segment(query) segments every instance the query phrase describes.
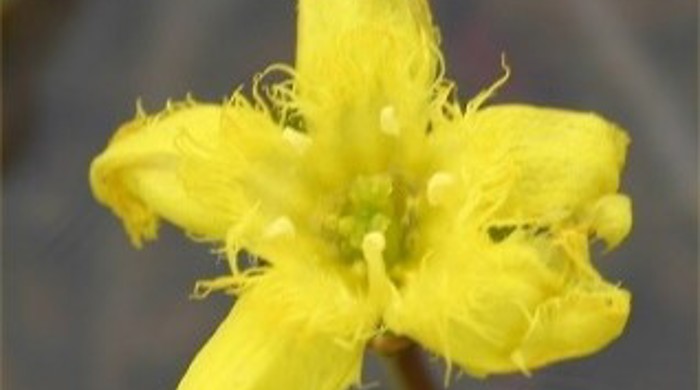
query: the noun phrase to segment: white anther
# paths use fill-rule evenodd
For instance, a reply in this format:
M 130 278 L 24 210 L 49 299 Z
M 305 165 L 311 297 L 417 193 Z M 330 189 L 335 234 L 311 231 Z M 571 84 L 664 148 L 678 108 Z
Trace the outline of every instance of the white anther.
M 400 125 L 397 118 L 396 113 L 394 106 L 386 106 L 381 109 L 380 114 L 380 129 L 384 134 L 395 137 L 400 135 Z
M 368 261 L 372 258 L 381 258 L 386 245 L 384 235 L 379 232 L 373 232 L 366 234 L 363 238 L 362 247 L 363 255 Z
M 428 203 L 432 206 L 436 206 L 444 201 L 451 186 L 454 185 L 455 180 L 453 175 L 445 172 L 437 172 L 428 180 L 427 187 L 427 197 Z
M 265 238 L 272 239 L 282 237 L 292 237 L 295 233 L 295 227 L 293 223 L 289 218 L 285 216 L 281 216 L 269 224 L 263 233 Z
M 304 153 L 311 145 L 312 141 L 310 137 L 304 133 L 290 127 L 285 127 L 282 132 L 282 136 L 295 150 L 300 155 Z

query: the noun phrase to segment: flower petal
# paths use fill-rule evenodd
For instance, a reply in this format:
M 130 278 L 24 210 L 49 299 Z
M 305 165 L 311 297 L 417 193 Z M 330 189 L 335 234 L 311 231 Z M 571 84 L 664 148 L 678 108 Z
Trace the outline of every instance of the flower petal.
M 93 161 L 90 173 L 92 190 L 98 200 L 107 205 L 121 218 L 134 244 L 139 246 L 143 240 L 155 238 L 158 222 L 162 218 L 182 228 L 188 232 L 206 239 L 224 241 L 233 225 L 251 215 L 254 205 L 263 202 L 269 207 L 265 211 L 281 214 L 290 213 L 291 204 L 300 198 L 296 187 L 282 187 L 291 182 L 289 170 L 294 168 L 297 156 L 292 145 L 284 141 L 282 132 L 264 109 L 255 107 L 237 94 L 226 104 L 219 106 L 188 102 L 169 106 L 164 112 L 151 116 L 140 114 L 133 120 L 121 126 L 104 152 Z M 281 186 L 286 192 L 280 195 Z
M 409 140 L 424 136 L 427 127 L 428 109 L 440 59 L 429 9 L 425 0 L 346 1 L 342 0 L 301 0 L 299 6 L 299 33 L 296 66 L 296 82 L 298 89 L 298 103 L 307 129 L 316 139 L 317 147 L 334 150 L 333 158 L 327 158 L 318 165 L 333 167 L 343 161 L 349 170 L 374 170 L 387 160 L 390 149 L 402 154 L 404 147 L 390 148 L 390 142 L 409 142 L 416 149 L 417 143 Z M 340 157 L 336 153 L 346 154 L 348 158 Z
M 552 243 L 541 237 L 534 238 L 524 232 L 515 232 L 497 244 L 478 231 L 461 231 L 442 241 L 430 256 L 423 260 L 422 267 L 406 278 L 401 295 L 385 316 L 386 325 L 397 333 L 407 335 L 476 376 L 515 371 L 524 371 L 560 360 L 587 355 L 601 349 L 620 334 L 629 314 L 629 293 L 604 282 L 589 263 L 585 249 L 572 250 L 574 245 L 586 245 L 586 236 L 574 233 L 565 240 Z
M 228 223 L 224 215 L 204 207 L 203 203 L 188 195 L 180 173 L 184 159 L 184 151 L 177 144 L 189 136 L 205 144 L 213 143 L 218 132 L 222 111 L 220 107 L 211 105 L 185 104 L 152 117 L 139 113 L 135 119 L 121 126 L 110 142 L 106 150 L 93 161 L 90 172 L 91 187 L 98 200 L 111 208 L 123 221 L 133 243 L 139 247 L 144 239 L 155 239 L 159 217 L 163 217 L 191 232 L 207 236 L 220 237 L 225 233 Z
M 594 114 L 521 105 L 504 105 L 486 108 L 467 116 L 467 122 L 472 130 L 467 137 L 471 145 L 470 155 L 464 157 L 467 171 L 477 176 L 482 172 L 487 175 L 499 170 L 507 173 L 505 197 L 494 218 L 508 220 L 516 223 L 553 222 L 591 206 L 602 196 L 615 193 L 619 185 L 619 175 L 625 161 L 628 138 L 619 128 Z M 625 219 L 623 208 L 617 208 L 620 212 L 607 214 L 614 218 L 614 213 Z
M 552 299 L 542 304 L 537 310 L 519 350 L 512 355 L 516 362 L 525 366 L 538 367 L 566 358 L 584 356 L 595 352 L 621 334 L 629 316 L 631 296 L 629 292 L 609 285 L 602 286 L 596 291 L 573 291 L 559 298 Z
M 359 380 L 362 353 L 367 339 L 377 318 L 376 313 L 370 312 L 332 270 L 317 268 L 311 261 L 302 268 L 288 264 L 273 267 L 243 293 L 226 319 L 193 361 L 178 389 L 223 389 L 344 389 Z
M 620 244 L 629 233 L 632 225 L 632 219 L 631 200 L 627 196 L 619 194 L 613 194 L 602 197 L 590 207 L 585 218 L 591 225 L 593 231 L 597 237 L 603 239 L 610 250 Z
M 629 315 L 629 293 L 604 281 L 589 262 L 589 236 L 595 234 L 614 247 L 628 234 L 631 226 L 631 209 L 628 197 L 616 193 L 628 141 L 627 136 L 613 125 L 592 114 L 524 106 L 497 106 L 478 111 L 467 111 L 463 131 L 438 131 L 434 142 L 442 157 L 439 168 L 451 174 L 450 186 L 445 188 L 433 214 L 422 222 L 420 247 L 428 254 L 405 279 L 401 297 L 386 315 L 387 326 L 398 332 L 409 335 L 476 376 L 518 370 L 524 371 L 560 360 L 594 353 L 620 335 Z M 431 307 L 430 316 L 420 307 Z

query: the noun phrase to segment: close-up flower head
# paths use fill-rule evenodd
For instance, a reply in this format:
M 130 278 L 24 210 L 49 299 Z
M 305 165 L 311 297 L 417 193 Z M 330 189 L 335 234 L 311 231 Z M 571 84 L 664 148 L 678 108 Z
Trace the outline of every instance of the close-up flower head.
M 0 2 L 2 25 L 2 241 L 2 357 L 0 388 L 68 390 L 694 390 L 700 384 L 698 349 L 698 106 L 698 5 L 694 1 L 520 0 L 7 0 Z
M 598 114 L 524 104 L 490 104 L 489 100 L 511 75 L 504 58 L 502 78 L 467 102 L 457 100 L 454 83 L 446 78 L 438 35 L 426 0 L 299 0 L 295 66 L 273 65 L 254 79 L 250 96 L 238 89 L 220 105 L 190 99 L 169 103 L 164 111 L 147 115 L 140 107 L 135 118 L 122 125 L 90 167 L 90 184 L 95 197 L 121 219 L 134 246 L 156 238 L 161 220 L 176 225 L 194 239 L 211 245 L 228 261 L 231 273 L 198 283 L 193 295 L 201 297 L 218 290 L 238 297 L 230 313 L 194 359 L 179 385 L 179 389 L 342 389 L 359 384 L 364 350 L 373 339 L 385 335 L 405 337 L 445 360 L 447 367 L 478 377 L 515 372 L 526 374 L 545 365 L 598 352 L 623 333 L 630 311 L 630 292 L 598 274 L 589 254 L 590 245 L 598 241 L 611 250 L 627 236 L 632 223 L 630 198 L 618 192 L 629 140 L 624 131 Z

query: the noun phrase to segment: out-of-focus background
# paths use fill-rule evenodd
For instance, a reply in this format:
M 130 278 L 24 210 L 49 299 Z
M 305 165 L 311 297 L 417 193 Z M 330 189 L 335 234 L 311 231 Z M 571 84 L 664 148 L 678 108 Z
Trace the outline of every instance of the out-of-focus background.
M 218 101 L 269 63 L 293 60 L 295 9 L 292 0 L 154 0 L 150 1 L 78 0 L 18 0 L 2 2 L 3 66 L 3 112 L 2 379 L 4 389 L 173 389 L 191 358 L 230 308 L 230 299 L 219 295 L 200 302 L 187 299 L 195 280 L 225 272 L 206 247 L 192 243 L 172 227 L 163 228 L 160 240 L 139 251 L 131 247 L 117 219 L 93 200 L 86 181 L 89 161 L 101 150 L 117 125 L 133 116 L 136 97 L 141 97 L 147 110 L 161 109 L 168 97 L 179 98 L 191 91 L 198 98 Z M 516 374 L 479 381 L 463 377 L 452 384 L 454 389 L 565 390 L 696 389 L 698 373 L 697 342 L 697 198 L 698 22 L 697 3 L 692 0 L 433 0 L 434 11 L 442 32 L 449 74 L 460 86 L 460 95 L 464 100 L 492 82 L 500 73 L 500 53 L 505 52 L 514 71 L 511 81 L 494 101 L 519 101 L 600 112 L 629 130 L 633 141 L 623 186 L 635 201 L 635 229 L 620 250 L 596 258 L 603 273 L 634 292 L 634 307 L 628 329 L 618 342 L 591 358 L 567 362 L 537 372 L 529 379 Z M 371 356 L 365 370 L 366 383 L 378 382 L 380 388 L 394 388 L 378 358 Z M 436 384 L 441 384 L 442 361 L 425 357 L 433 365 Z

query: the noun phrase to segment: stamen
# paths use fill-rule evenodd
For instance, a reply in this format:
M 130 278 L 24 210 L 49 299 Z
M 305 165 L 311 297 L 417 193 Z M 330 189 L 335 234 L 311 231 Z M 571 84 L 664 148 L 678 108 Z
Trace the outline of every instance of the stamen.
M 372 232 L 365 235 L 363 239 L 362 248 L 363 254 L 368 262 L 370 262 L 375 259 L 382 259 L 382 253 L 385 248 L 385 239 L 382 233 L 376 232 Z
M 399 136 L 400 132 L 400 125 L 396 116 L 396 111 L 394 106 L 386 106 L 381 109 L 380 114 L 380 129 L 384 134 L 395 137 Z
M 437 172 L 428 180 L 427 187 L 427 195 L 428 203 L 432 206 L 436 206 L 440 204 L 444 201 L 449 190 L 455 181 L 454 176 L 445 172 Z
M 281 216 L 269 224 L 264 233 L 264 237 L 270 239 L 282 237 L 292 237 L 295 233 L 295 227 L 293 223 L 289 218 L 285 216 Z
M 385 238 L 383 234 L 378 232 L 371 232 L 364 236 L 362 244 L 362 252 L 367 265 L 368 295 L 369 301 L 380 309 L 387 303 L 390 297 L 391 287 L 391 283 L 386 273 L 383 256 L 383 252 L 386 246 Z
M 311 145 L 312 141 L 309 136 L 301 132 L 290 127 L 285 127 L 282 132 L 282 137 L 294 148 L 296 152 L 300 155 L 304 154 Z

